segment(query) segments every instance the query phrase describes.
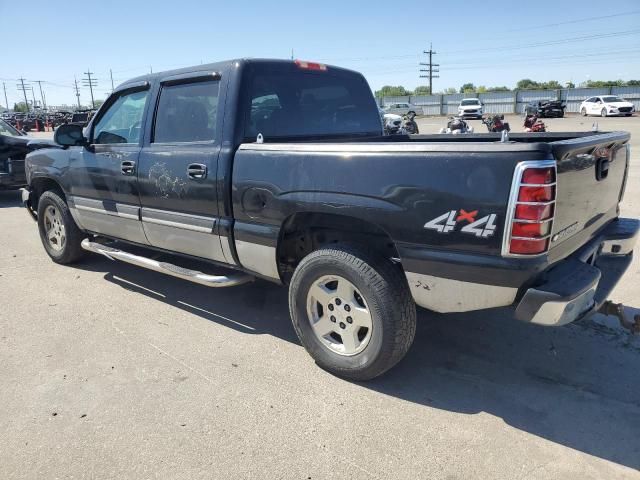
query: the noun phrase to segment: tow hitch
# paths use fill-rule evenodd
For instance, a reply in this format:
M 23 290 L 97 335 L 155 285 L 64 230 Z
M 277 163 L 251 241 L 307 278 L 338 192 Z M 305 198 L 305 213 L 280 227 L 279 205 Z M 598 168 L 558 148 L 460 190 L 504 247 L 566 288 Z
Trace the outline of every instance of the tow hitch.
M 599 312 L 605 315 L 613 315 L 617 317 L 623 327 L 629 330 L 636 335 L 640 335 L 640 313 L 632 317 L 625 313 L 624 305 L 621 303 L 616 304 L 610 301 L 607 301 L 600 307 Z

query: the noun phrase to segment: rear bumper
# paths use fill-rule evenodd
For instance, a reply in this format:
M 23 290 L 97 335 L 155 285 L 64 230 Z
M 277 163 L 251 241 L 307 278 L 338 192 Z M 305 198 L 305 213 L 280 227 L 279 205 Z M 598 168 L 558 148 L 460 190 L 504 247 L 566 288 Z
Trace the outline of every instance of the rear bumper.
M 527 290 L 516 307 L 515 314 L 516 318 L 527 322 L 550 326 L 557 326 L 569 323 L 592 314 L 603 304 L 630 264 L 640 228 L 640 221 L 633 219 L 617 219 L 604 231 L 600 242 L 583 249 L 556 265 L 545 273 L 541 283 Z
M 550 266 L 546 257 L 527 259 L 467 255 L 440 250 L 435 252 L 401 245 L 399 250 L 409 287 L 416 305 L 442 313 L 475 311 L 499 307 L 514 307 L 516 318 L 528 322 L 546 325 L 562 325 L 594 312 L 606 299 L 628 267 L 632 259 L 632 251 L 639 235 L 640 221 L 633 219 L 619 219 L 610 223 L 593 239 L 568 257 Z

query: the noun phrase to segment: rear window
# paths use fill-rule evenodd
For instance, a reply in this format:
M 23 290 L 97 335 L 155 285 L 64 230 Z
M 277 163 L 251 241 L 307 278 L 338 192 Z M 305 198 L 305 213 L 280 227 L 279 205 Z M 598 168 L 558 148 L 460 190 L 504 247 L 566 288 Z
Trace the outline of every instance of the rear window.
M 367 83 L 359 74 L 332 74 L 331 71 L 315 72 L 302 71 L 296 67 L 286 65 L 279 68 L 257 68 L 249 75 L 248 100 L 248 111 L 245 115 L 245 138 L 254 138 L 260 133 L 267 139 L 277 137 L 322 136 L 349 134 L 375 135 L 381 132 L 380 118 L 377 107 Z
M 219 81 L 188 83 L 162 87 L 157 109 L 154 130 L 153 143 L 176 143 L 206 141 L 213 141 L 216 127 L 219 86 Z

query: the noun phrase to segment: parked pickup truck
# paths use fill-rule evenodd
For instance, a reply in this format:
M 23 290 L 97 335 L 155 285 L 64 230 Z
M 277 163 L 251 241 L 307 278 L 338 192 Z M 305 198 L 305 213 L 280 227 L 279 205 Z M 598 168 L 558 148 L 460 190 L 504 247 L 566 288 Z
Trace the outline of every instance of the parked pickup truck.
M 436 312 L 462 312 L 510 306 L 516 319 L 542 325 L 562 325 L 596 312 L 630 263 L 639 221 L 618 217 L 630 160 L 629 133 L 553 133 L 501 135 L 488 133 L 459 137 L 435 135 L 384 136 L 374 97 L 362 74 L 331 66 L 301 61 L 235 60 L 137 77 L 119 86 L 85 127 L 61 125 L 54 136 L 60 147 L 35 151 L 26 158 L 27 187 L 22 198 L 37 222 L 44 248 L 54 262 L 65 264 L 78 261 L 86 250 L 215 288 L 239 285 L 257 277 L 288 286 L 291 317 L 300 341 L 320 366 L 342 377 L 363 380 L 382 374 L 406 355 L 415 335 L 417 305 Z M 201 272 L 158 260 L 158 250 L 203 261 Z M 217 276 L 206 263 L 233 268 L 235 273 Z M 146 256 L 127 245 L 149 249 Z

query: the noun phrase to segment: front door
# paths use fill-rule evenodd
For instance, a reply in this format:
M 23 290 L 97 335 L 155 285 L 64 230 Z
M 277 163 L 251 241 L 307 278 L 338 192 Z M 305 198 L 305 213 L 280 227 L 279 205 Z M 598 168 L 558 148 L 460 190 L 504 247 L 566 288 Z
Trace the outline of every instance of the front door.
M 75 147 L 71 157 L 71 193 L 69 204 L 78 223 L 85 229 L 93 232 L 142 244 L 147 243 L 139 216 L 140 207 L 137 184 L 137 164 L 141 146 L 142 123 L 149 94 L 147 83 L 113 94 L 92 124 L 89 136 L 90 147 Z
M 212 73 L 204 75 L 198 72 L 198 76 L 187 76 L 171 77 L 161 80 L 159 87 L 159 97 L 154 115 L 150 138 L 145 142 L 140 155 L 138 175 L 141 206 L 141 215 L 144 231 L 151 245 L 164 249 L 222 262 L 226 262 L 217 230 L 218 224 L 216 170 L 220 146 L 220 83 L 219 77 Z

